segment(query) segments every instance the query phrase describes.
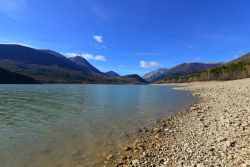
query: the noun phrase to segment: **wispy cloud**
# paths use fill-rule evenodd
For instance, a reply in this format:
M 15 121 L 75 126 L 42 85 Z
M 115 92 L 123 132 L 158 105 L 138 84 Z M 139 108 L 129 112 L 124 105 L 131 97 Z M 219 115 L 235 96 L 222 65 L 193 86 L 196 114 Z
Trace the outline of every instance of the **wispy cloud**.
M 0 13 L 3 13 L 8 15 L 12 17 L 14 17 L 23 12 L 27 7 L 27 1 L 29 0 L 0 0 Z
M 81 53 L 81 54 L 73 52 L 68 52 L 70 53 L 64 53 L 62 54 L 68 57 L 71 57 L 80 56 L 86 59 L 86 60 L 90 60 L 99 61 L 105 62 L 106 60 L 105 56 L 99 55 L 95 55 L 87 53 Z
M 96 49 L 98 50 L 102 50 L 108 48 L 102 43 L 104 43 L 103 36 L 101 35 L 93 35 L 93 38 L 96 42 L 93 44 Z
M 0 43 L 5 44 L 13 44 L 25 46 L 35 48 L 37 47 L 35 45 L 23 42 L 16 42 L 12 41 L 14 42 L 10 42 L 2 41 L 0 39 Z
M 106 58 L 105 57 L 101 55 L 97 55 L 97 57 L 96 55 L 94 59 L 97 61 L 101 61 L 105 62 L 106 60 Z
M 93 37 L 95 41 L 99 43 L 103 43 L 103 37 L 100 35 L 94 35 Z
M 194 61 L 200 61 L 202 59 L 200 57 L 196 57 L 195 56 Z
M 249 52 L 245 50 L 238 50 L 236 51 L 232 51 L 233 57 L 235 59 Z
M 106 12 L 105 12 L 103 8 L 102 8 L 98 5 L 95 3 L 94 4 L 92 0 L 90 4 L 89 4 L 91 9 L 97 17 L 98 17 L 103 20 L 107 22 L 109 21 L 109 17 Z
M 140 60 L 140 67 L 143 68 L 154 68 L 160 66 L 160 63 L 153 61 L 146 61 L 142 60 L 141 62 Z

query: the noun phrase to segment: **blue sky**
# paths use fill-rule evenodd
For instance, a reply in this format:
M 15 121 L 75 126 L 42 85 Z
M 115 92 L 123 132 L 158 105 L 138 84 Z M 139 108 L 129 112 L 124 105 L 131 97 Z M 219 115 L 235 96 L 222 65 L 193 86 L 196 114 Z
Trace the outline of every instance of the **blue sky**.
M 249 10 L 250 4 L 250 0 L 134 0 L 35 0 L 0 0 L 0 43 L 17 43 L 30 46 L 41 49 L 51 49 L 69 56 L 76 55 L 80 55 L 86 58 L 94 65 L 102 71 L 106 71 L 113 70 L 123 75 L 125 74 L 136 73 L 142 75 L 150 71 L 160 68 L 169 68 L 184 62 L 224 62 L 250 51 L 250 14 Z

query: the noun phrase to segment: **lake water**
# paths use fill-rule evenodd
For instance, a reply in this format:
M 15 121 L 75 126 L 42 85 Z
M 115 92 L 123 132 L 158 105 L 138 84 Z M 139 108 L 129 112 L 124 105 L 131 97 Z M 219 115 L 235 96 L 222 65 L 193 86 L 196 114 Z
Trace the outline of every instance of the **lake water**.
M 127 134 L 133 134 L 138 128 L 151 125 L 153 121 L 179 111 L 183 108 L 191 104 L 195 99 L 190 92 L 173 90 L 168 86 L 125 85 L 77 85 L 72 84 L 64 85 L 60 84 L 56 85 L 46 85 L 0 85 L 0 167 L 74 167 L 83 164 L 87 166 L 92 166 L 91 163 L 98 161 L 104 153 L 113 149 L 125 142 Z

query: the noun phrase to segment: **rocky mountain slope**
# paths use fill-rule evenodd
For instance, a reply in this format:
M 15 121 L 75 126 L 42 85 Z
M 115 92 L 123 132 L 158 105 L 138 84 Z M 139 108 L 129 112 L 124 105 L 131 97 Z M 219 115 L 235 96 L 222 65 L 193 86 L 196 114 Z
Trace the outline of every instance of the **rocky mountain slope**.
M 234 61 L 229 62 L 229 64 L 232 63 L 247 62 L 249 62 L 250 64 L 250 53 L 248 53 L 240 57 L 233 60 Z
M 236 59 L 231 61 L 228 63 L 216 68 L 205 70 L 206 71 L 192 73 L 184 76 L 175 76 L 158 81 L 158 83 L 177 83 L 188 82 L 201 81 L 220 80 L 233 80 L 238 79 L 249 78 L 250 76 L 250 54 L 246 54 Z
M 221 63 L 185 63 L 181 64 L 169 69 L 161 69 L 157 71 L 149 73 L 143 76 L 144 79 L 149 82 L 155 82 L 162 79 L 171 77 L 176 76 L 183 76 L 190 73 L 203 71 L 209 69 L 218 67 L 222 65 Z
M 148 73 L 143 76 L 144 79 L 149 82 L 153 82 L 153 81 L 157 80 L 163 76 L 164 76 L 164 75 L 167 71 L 168 69 L 163 68 L 156 71 L 153 71 Z
M 69 60 L 78 65 L 86 69 L 92 73 L 92 75 L 97 75 L 95 74 L 103 75 L 104 75 L 104 74 L 88 62 L 87 60 L 80 56 L 76 56 L 74 57 L 70 57 Z
M 8 71 L 11 71 L 32 78 L 37 81 L 41 83 L 104 83 L 125 84 L 123 83 L 132 84 L 136 84 L 145 83 L 145 81 L 137 78 L 132 78 L 124 77 L 116 78 L 108 76 L 100 71 L 83 58 L 78 56 L 70 58 L 69 59 L 62 55 L 54 51 L 50 50 L 40 50 L 24 46 L 12 44 L 0 44 L 0 66 Z

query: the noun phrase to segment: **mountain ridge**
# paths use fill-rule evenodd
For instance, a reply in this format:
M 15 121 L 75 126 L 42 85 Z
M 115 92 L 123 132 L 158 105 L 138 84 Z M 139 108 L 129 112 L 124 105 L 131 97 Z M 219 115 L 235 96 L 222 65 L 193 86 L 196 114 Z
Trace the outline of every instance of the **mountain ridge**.
M 215 68 L 222 65 L 222 63 L 204 63 L 195 62 L 191 63 L 183 63 L 175 66 L 169 69 L 161 69 L 154 72 L 148 73 L 142 77 L 147 81 L 150 82 L 155 82 L 162 79 L 174 76 L 182 76 L 190 73 L 202 71 L 212 68 Z
M 125 78 L 132 78 L 136 79 L 141 82 L 144 83 L 148 83 L 148 82 L 137 74 L 131 74 L 123 76 Z
M 249 53 L 235 59 L 216 68 L 209 69 L 204 71 L 191 73 L 183 76 L 177 76 L 168 78 L 158 81 L 158 83 L 183 83 L 187 82 L 204 81 L 218 80 L 220 81 L 233 80 L 238 79 L 249 78 L 250 76 L 250 55 Z
M 51 50 L 40 50 L 25 46 L 14 44 L 0 44 L 0 66 L 8 71 L 10 71 L 32 78 L 40 83 L 102 83 L 109 84 L 107 83 L 118 84 L 140 84 L 145 82 L 138 78 L 134 77 L 126 78 L 128 77 L 111 77 L 100 71 L 89 63 L 87 60 L 81 57 L 73 58 L 67 58 L 61 54 Z
M 113 71 L 109 71 L 105 73 L 106 76 L 113 77 L 122 77 L 120 75 Z
M 97 74 L 104 75 L 104 74 L 92 65 L 84 58 L 80 56 L 76 56 L 72 57 L 67 58 L 74 63 L 89 70 L 91 72 Z

